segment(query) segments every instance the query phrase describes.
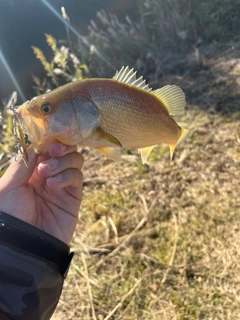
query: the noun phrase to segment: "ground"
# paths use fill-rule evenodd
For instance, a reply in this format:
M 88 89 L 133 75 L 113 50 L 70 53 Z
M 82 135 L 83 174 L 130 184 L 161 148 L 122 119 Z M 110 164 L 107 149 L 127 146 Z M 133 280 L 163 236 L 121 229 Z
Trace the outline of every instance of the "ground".
M 239 119 L 240 77 L 239 40 L 235 39 L 223 44 L 215 44 L 196 49 L 173 66 L 173 70 L 163 77 L 159 86 L 171 83 L 179 84 L 186 93 L 187 105 L 185 113 L 177 120 L 190 130 L 189 138 L 177 149 L 173 161 L 169 162 L 169 149 L 165 146 L 158 146 L 151 155 L 147 164 L 143 166 L 136 151 L 125 151 L 122 164 L 110 162 L 91 149 L 82 149 L 85 159 L 84 174 L 85 178 L 83 200 L 79 216 L 79 223 L 71 245 L 75 254 L 54 319 L 166 319 L 240 319 L 240 182 L 239 178 L 240 158 L 240 132 Z
M 176 120 L 191 131 L 185 142 L 177 148 L 173 161 L 169 162 L 169 151 L 167 146 L 158 146 L 150 156 L 147 164 L 142 165 L 137 151 L 124 151 L 123 161 L 121 164 L 108 161 L 93 149 L 83 148 L 82 152 L 85 158 L 84 175 L 84 192 L 77 229 L 70 246 L 75 254 L 68 276 L 65 282 L 61 298 L 53 318 L 57 320 L 76 319 L 143 319 L 156 320 L 225 319 L 240 319 L 240 182 L 239 178 L 240 160 L 240 115 L 239 111 L 240 91 L 240 43 L 238 38 L 223 44 L 216 43 L 196 49 L 181 59 L 167 62 L 173 67 L 157 82 L 154 74 L 149 76 L 154 88 L 167 84 L 177 84 L 186 92 L 187 110 Z

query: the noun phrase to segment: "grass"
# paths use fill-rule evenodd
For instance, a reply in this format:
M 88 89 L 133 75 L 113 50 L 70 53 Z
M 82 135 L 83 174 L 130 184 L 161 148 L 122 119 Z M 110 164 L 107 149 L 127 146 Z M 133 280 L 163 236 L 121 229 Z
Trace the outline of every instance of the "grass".
M 16 154 L 16 150 L 15 147 L 16 143 L 15 138 L 13 134 L 13 130 L 12 115 L 5 110 L 5 108 L 2 112 L 0 108 L 0 142 L 1 140 L 0 147 L 0 177 L 2 176 L 10 162 L 9 162 L 12 157 Z M 5 104 L 3 105 L 7 105 L 7 103 Z
M 53 319 L 152 319 L 180 320 L 201 319 L 240 319 L 240 240 L 239 236 L 240 226 L 239 169 L 240 165 L 239 150 L 239 101 L 237 93 L 240 75 L 232 72 L 237 51 L 228 50 L 229 43 L 224 47 L 216 45 L 215 49 L 207 47 L 201 52 L 205 59 L 205 72 L 200 68 L 191 74 L 166 76 L 159 86 L 168 83 L 178 83 L 186 93 L 188 103 L 187 110 L 181 117 L 180 122 L 191 131 L 187 141 L 177 148 L 174 161 L 169 162 L 169 151 L 167 146 L 159 146 L 154 149 L 147 164 L 142 165 L 136 151 L 124 152 L 123 163 L 119 164 L 106 160 L 95 151 L 87 148 L 82 150 L 85 159 L 84 174 L 85 179 L 83 200 L 79 216 L 79 223 L 72 242 L 72 249 L 76 252 L 74 261 L 65 284 L 61 300 Z M 194 60 L 188 67 L 194 71 Z M 203 102 L 211 98 L 211 106 Z
M 239 235 L 240 220 L 239 179 L 237 174 L 240 163 L 235 151 L 233 129 L 237 124 L 237 114 L 231 115 L 232 122 L 226 122 L 224 116 L 196 111 L 188 111 L 184 121 L 190 121 L 191 117 L 197 119 L 191 129 L 193 134 L 176 152 L 175 160 L 170 164 L 166 153 L 161 160 L 154 153 L 148 164 L 147 172 L 140 170 L 137 163 L 132 162 L 131 155 L 126 156 L 122 165 L 106 161 L 100 157 L 97 162 L 98 154 L 88 149 L 84 151 L 86 160 L 84 171 L 86 182 L 82 206 L 80 212 L 79 223 L 71 246 L 76 253 L 69 277 L 66 281 L 61 302 L 56 312 L 56 319 L 68 318 L 81 319 L 239 319 L 240 310 Z M 208 140 L 210 129 L 212 138 Z M 215 121 L 219 126 L 212 126 Z M 153 151 L 158 154 L 159 148 Z

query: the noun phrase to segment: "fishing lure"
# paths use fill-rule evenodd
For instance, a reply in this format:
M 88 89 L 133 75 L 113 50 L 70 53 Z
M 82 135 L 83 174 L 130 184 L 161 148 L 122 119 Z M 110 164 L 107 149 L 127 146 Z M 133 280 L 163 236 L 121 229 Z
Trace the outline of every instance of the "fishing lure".
M 19 155 L 21 156 L 26 166 L 28 167 L 28 163 L 27 165 L 28 159 L 27 148 L 30 144 L 29 140 L 28 139 L 28 135 L 24 132 L 20 121 L 19 120 L 18 113 L 16 112 L 16 108 L 14 100 L 14 98 L 11 98 L 10 106 L 10 110 L 12 110 L 13 114 L 13 130 L 16 142 L 16 148 L 18 152 L 18 153 L 15 158 L 15 161 L 18 161 L 19 157 Z

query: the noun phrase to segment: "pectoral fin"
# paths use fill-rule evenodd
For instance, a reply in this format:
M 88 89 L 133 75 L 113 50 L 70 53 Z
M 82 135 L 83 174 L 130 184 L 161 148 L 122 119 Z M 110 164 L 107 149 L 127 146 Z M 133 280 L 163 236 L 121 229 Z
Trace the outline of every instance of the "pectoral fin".
M 139 149 L 139 151 L 141 154 L 142 163 L 145 164 L 149 155 L 150 154 L 152 150 L 155 146 L 150 146 L 152 147 L 147 147 Z
M 117 146 L 122 147 L 122 145 L 117 138 L 116 138 L 110 134 L 106 132 L 101 128 L 99 128 L 101 127 L 97 128 L 98 134 L 99 132 L 99 137 L 111 143 L 116 145 Z
M 105 156 L 110 159 L 117 162 L 121 162 L 122 161 L 121 157 L 121 153 L 119 148 L 107 147 L 97 147 L 96 149 L 100 152 Z

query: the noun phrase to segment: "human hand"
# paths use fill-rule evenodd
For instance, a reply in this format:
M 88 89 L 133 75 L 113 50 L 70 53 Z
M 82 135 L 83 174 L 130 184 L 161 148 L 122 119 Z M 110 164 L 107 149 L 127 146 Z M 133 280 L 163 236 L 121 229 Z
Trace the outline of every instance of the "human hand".
M 28 169 L 25 165 L 22 158 L 17 161 L 13 161 L 5 173 L 0 180 L 0 210 L 26 222 L 46 232 L 68 244 L 71 240 L 75 229 L 78 217 L 78 211 L 80 206 L 82 194 L 82 175 L 81 170 L 83 163 L 83 158 L 81 154 L 77 152 L 75 146 L 68 146 L 58 143 L 52 143 L 49 147 L 48 153 L 38 157 L 34 152 L 30 146 L 28 149 Z

